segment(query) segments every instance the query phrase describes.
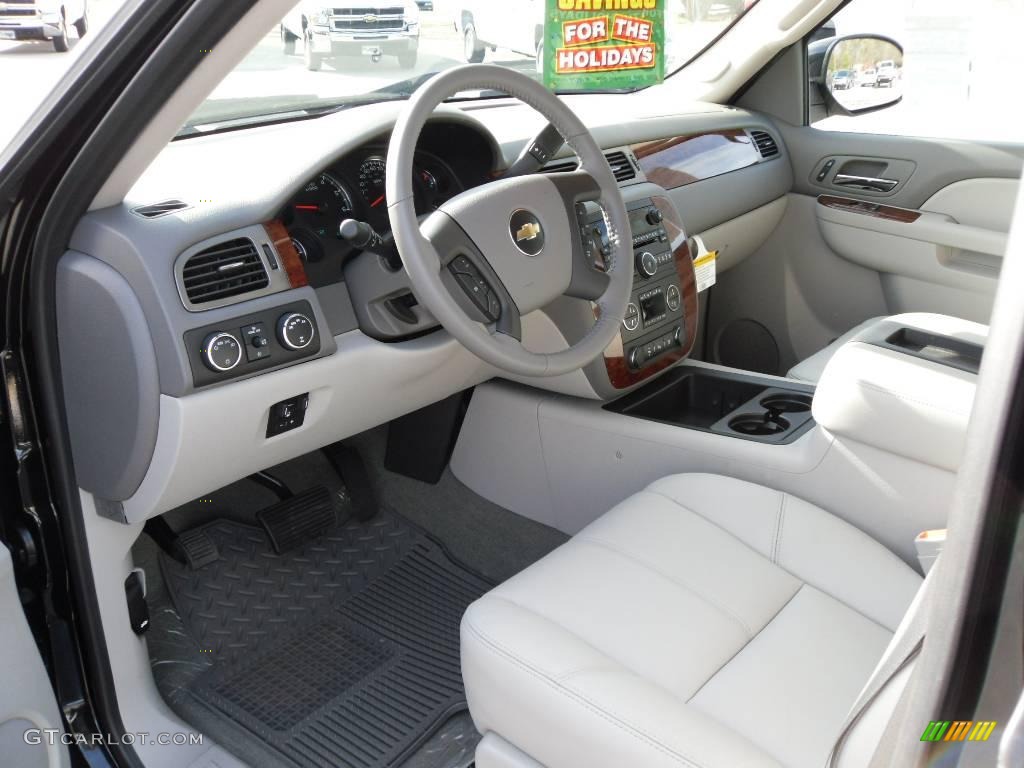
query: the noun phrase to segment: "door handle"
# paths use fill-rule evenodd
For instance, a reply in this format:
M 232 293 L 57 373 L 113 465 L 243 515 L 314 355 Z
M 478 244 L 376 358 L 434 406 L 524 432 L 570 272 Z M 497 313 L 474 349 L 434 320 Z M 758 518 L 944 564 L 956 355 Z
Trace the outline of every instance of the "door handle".
M 899 185 L 899 180 L 852 175 L 849 174 L 837 173 L 833 179 L 833 184 L 837 186 L 858 188 L 864 190 L 882 192 L 889 192 Z

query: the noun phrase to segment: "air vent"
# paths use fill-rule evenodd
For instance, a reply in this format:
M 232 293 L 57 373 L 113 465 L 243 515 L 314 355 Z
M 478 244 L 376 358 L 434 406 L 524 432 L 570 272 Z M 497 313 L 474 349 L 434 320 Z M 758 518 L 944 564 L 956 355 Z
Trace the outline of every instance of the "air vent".
M 636 178 L 637 172 L 629 156 L 624 151 L 615 151 L 606 154 L 605 156 L 613 172 L 616 179 L 620 184 Z M 542 169 L 542 173 L 554 173 L 572 171 L 578 169 L 578 160 L 562 160 L 550 163 Z
M 131 212 L 143 218 L 152 219 L 160 217 L 190 207 L 187 203 L 180 200 L 172 199 L 149 205 L 142 206 L 131 209 Z
M 579 164 L 576 160 L 572 160 L 568 161 L 557 161 L 544 166 L 542 169 L 542 173 L 551 173 L 570 172 L 576 170 Z
M 613 172 L 616 179 L 620 184 L 626 181 L 633 180 L 636 176 L 636 170 L 626 153 L 622 151 L 618 151 L 606 154 L 606 158 Z
M 750 134 L 762 158 L 767 159 L 779 155 L 779 148 L 774 138 L 768 133 L 764 131 L 752 130 Z
M 264 265 L 253 242 L 247 238 L 239 238 L 223 242 L 199 252 L 189 258 L 182 269 L 182 283 L 188 299 L 194 306 L 230 298 L 268 287 L 269 279 Z

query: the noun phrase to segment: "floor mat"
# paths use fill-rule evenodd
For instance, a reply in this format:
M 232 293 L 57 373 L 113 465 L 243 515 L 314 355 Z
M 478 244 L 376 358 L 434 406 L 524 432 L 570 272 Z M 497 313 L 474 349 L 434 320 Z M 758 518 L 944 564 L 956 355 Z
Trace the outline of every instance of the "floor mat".
M 161 553 L 160 564 L 166 589 L 186 631 L 210 666 L 188 683 L 187 695 L 266 744 L 269 761 L 285 766 L 337 766 L 371 768 L 398 765 L 448 717 L 466 708 L 459 663 L 459 620 L 468 605 L 491 585 L 452 560 L 437 543 L 396 515 L 382 511 L 371 523 L 345 523 L 296 552 L 276 556 L 261 529 L 230 520 L 218 520 L 203 527 L 220 551 L 220 560 L 194 572 Z M 217 742 L 219 716 L 202 723 L 203 730 Z

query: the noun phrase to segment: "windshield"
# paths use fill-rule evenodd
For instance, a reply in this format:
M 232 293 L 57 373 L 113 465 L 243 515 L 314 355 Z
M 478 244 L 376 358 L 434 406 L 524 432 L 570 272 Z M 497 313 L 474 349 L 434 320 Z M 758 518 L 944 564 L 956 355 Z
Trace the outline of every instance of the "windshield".
M 485 61 L 511 68 L 541 79 L 545 11 L 550 0 L 335 0 L 330 5 L 302 0 L 274 27 L 189 119 L 179 137 L 273 120 L 287 120 L 367 102 L 407 98 L 419 84 L 437 72 L 465 63 Z M 757 0 L 665 0 L 665 39 L 666 73 L 674 73 L 715 40 Z M 604 0 L 608 10 L 629 9 L 637 0 Z M 482 98 L 497 95 L 492 93 L 461 94 L 459 98 Z

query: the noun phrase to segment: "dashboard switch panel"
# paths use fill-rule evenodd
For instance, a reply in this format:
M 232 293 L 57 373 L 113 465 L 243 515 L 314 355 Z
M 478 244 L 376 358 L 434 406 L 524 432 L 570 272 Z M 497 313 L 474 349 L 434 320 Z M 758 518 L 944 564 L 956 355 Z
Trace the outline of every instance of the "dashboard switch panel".
M 197 388 L 245 377 L 270 368 L 299 361 L 319 354 L 320 344 L 314 312 L 308 301 L 299 301 L 187 331 L 183 336 L 192 370 L 194 384 Z
M 277 403 L 270 408 L 266 433 L 267 438 L 273 437 L 298 428 L 303 425 L 306 411 L 308 407 L 309 397 L 308 392 L 299 396 Z

